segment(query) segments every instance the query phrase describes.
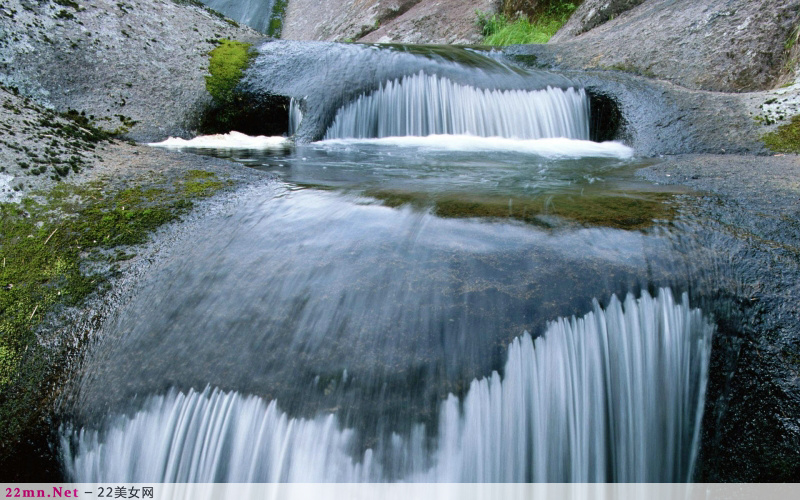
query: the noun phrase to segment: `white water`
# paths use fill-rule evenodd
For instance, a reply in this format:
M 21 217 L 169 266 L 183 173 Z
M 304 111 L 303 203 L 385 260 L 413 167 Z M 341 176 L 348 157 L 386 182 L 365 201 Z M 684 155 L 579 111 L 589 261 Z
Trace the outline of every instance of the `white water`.
M 387 82 L 371 94 L 365 94 L 338 110 L 333 122 L 326 132 L 325 139 L 356 138 L 376 138 L 396 136 L 423 136 L 435 134 L 448 134 L 533 139 L 562 137 L 589 140 L 589 100 L 584 90 L 549 88 L 536 91 L 514 90 L 486 90 L 458 84 L 445 78 L 421 73 Z
M 451 394 L 440 408 L 438 431 L 433 448 L 426 447 L 425 428 L 417 424 L 408 436 L 393 435 L 362 454 L 354 449 L 357 431 L 341 428 L 335 415 L 321 415 L 312 420 L 290 418 L 273 402 L 218 389 L 150 397 L 138 414 L 110 418 L 106 430 L 65 431 L 63 441 L 64 464 L 70 480 L 81 482 L 355 482 L 396 480 L 434 482 L 519 482 L 523 481 L 574 482 L 614 481 L 625 482 L 690 481 L 698 443 L 713 327 L 706 322 L 698 309 L 690 309 L 685 293 L 678 304 L 668 289 L 662 289 L 656 299 L 645 293 L 638 300 L 629 295 L 623 305 L 615 296 L 604 310 L 595 301 L 594 310 L 580 318 L 560 319 L 550 324 L 543 336 L 533 340 L 527 333 L 510 344 L 503 377 L 497 373 L 473 382 L 462 401 Z
M 297 100 L 291 97 L 290 101 L 289 112 L 288 135 L 291 136 L 297 133 L 303 118 L 303 114 L 299 104 Z
M 285 137 L 277 136 L 251 136 L 235 131 L 224 134 L 202 135 L 188 140 L 174 137 L 170 137 L 164 141 L 148 144 L 149 146 L 179 149 L 184 148 L 240 149 L 251 149 L 255 150 L 276 149 L 281 149 L 287 146 L 289 143 Z
M 581 158 L 585 157 L 629 159 L 633 156 L 634 150 L 621 143 L 612 141 L 600 143 L 591 141 L 562 138 L 534 139 L 514 139 L 499 137 L 481 137 L 466 135 L 431 135 L 423 137 L 407 136 L 366 139 L 329 139 L 315 143 L 324 146 L 343 146 L 369 144 L 402 147 L 415 147 L 431 151 L 492 152 L 513 152 L 536 155 L 548 158 Z

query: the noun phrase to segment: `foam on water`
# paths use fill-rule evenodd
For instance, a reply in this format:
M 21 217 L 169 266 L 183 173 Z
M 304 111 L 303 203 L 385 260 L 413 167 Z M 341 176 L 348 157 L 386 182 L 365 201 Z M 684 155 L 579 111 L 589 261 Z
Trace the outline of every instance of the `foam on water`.
M 468 135 L 431 135 L 427 136 L 402 136 L 367 139 L 328 139 L 314 143 L 328 147 L 333 147 L 368 144 L 401 147 L 413 147 L 431 151 L 490 152 L 508 152 L 530 154 L 550 158 L 577 158 L 588 157 L 630 159 L 634 153 L 633 149 L 618 142 L 605 142 L 601 143 L 585 140 L 562 138 L 534 139 L 515 139 L 499 137 L 483 137 Z
M 438 431 L 433 434 L 419 423 L 406 435 L 391 434 L 366 451 L 357 450 L 357 430 L 343 428 L 333 413 L 311 419 L 291 418 L 273 401 L 209 388 L 149 397 L 140 412 L 109 418 L 104 429 L 63 430 L 62 455 L 69 479 L 79 482 L 355 482 L 396 480 L 430 482 L 598 482 L 681 482 L 690 480 L 697 451 L 713 329 L 698 309 L 690 309 L 686 293 L 678 303 L 667 288 L 655 298 L 644 292 L 639 300 L 629 295 L 622 304 L 615 296 L 604 309 L 596 301 L 592 311 L 580 318 L 559 318 L 535 341 L 527 333 L 510 344 L 504 371 L 473 382 L 462 400 L 451 394 L 440 406 Z
M 251 136 L 235 131 L 224 134 L 220 134 L 199 136 L 188 140 L 180 138 L 172 137 L 160 142 L 152 143 L 147 144 L 150 146 L 179 149 L 184 148 L 232 149 L 246 149 L 257 150 L 280 149 L 287 147 L 290 143 L 285 137 L 277 136 Z

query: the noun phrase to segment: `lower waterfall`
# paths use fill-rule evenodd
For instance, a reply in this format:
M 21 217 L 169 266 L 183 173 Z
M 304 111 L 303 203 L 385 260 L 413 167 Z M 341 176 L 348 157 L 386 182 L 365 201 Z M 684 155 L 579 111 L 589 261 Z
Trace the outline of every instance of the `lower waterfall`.
M 584 90 L 552 88 L 541 90 L 484 90 L 456 83 L 447 78 L 421 73 L 387 82 L 374 92 L 362 95 L 352 102 L 340 108 L 325 135 L 325 139 L 362 138 L 377 138 L 395 136 L 424 136 L 436 134 L 470 135 L 486 137 L 501 137 L 521 139 L 537 139 L 562 137 L 589 140 L 589 100 Z
M 562 318 L 550 323 L 543 335 L 533 340 L 527 332 L 509 345 L 504 371 L 472 382 L 462 399 L 451 394 L 440 405 L 437 430 L 417 423 L 407 435 L 392 434 L 365 451 L 358 450 L 356 430 L 342 428 L 335 413 L 308 419 L 292 418 L 282 411 L 276 401 L 210 388 L 150 396 L 136 414 L 110 417 L 101 430 L 63 428 L 62 455 L 69 479 L 78 482 L 360 482 L 383 481 L 459 482 L 689 482 L 697 452 L 713 329 L 698 309 L 691 309 L 685 293 L 677 302 L 669 289 L 661 289 L 655 298 L 644 292 L 638 300 L 629 294 L 623 302 L 613 296 L 605 309 L 595 300 L 593 310 L 582 317 Z

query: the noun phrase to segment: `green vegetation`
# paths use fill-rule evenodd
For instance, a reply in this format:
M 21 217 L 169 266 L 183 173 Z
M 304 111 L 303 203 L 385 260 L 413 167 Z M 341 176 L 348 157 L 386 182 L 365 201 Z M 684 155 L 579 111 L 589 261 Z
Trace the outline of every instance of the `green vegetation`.
M 118 272 L 118 262 L 133 257 L 130 246 L 145 242 L 153 231 L 162 225 L 177 219 L 192 207 L 191 199 L 210 196 L 227 184 L 211 172 L 191 170 L 181 178 L 170 181 L 162 179 L 148 187 L 134 186 L 113 190 L 100 181 L 78 186 L 61 183 L 49 191 L 24 200 L 20 204 L 0 203 L 0 446 L 0 460 L 7 459 L 15 444 L 29 436 L 40 422 L 54 383 L 63 371 L 63 364 L 75 347 L 72 338 L 46 342 L 52 330 L 41 328 L 43 321 L 70 306 L 78 306 L 90 295 L 104 291 L 108 285 L 108 279 Z M 79 339 L 81 332 L 71 332 Z M 71 347 L 52 347 L 65 344 Z
M 242 120 L 242 116 L 251 112 L 252 107 L 244 95 L 235 91 L 246 69 L 256 54 L 250 50 L 252 44 L 224 39 L 218 41 L 218 45 L 210 53 L 209 76 L 206 76 L 206 87 L 213 99 L 212 105 L 207 111 L 200 129 L 205 133 L 223 133 L 235 129 Z
M 606 66 L 601 66 L 602 69 L 620 71 L 640 76 L 644 76 L 650 78 L 655 78 L 658 76 L 649 68 L 641 68 L 626 62 L 621 62 Z
M 778 127 L 775 131 L 765 134 L 762 138 L 767 148 L 774 152 L 793 153 L 800 153 L 800 115 L 796 115 L 791 118 L 790 123 Z
M 233 100 L 233 92 L 243 75 L 243 71 L 249 66 L 252 56 L 249 50 L 252 44 L 222 39 L 217 46 L 210 53 L 209 76 L 206 76 L 206 88 L 215 100 L 221 103 L 227 103 Z
M 514 19 L 502 14 L 494 14 L 490 16 L 484 13 L 478 12 L 478 22 L 481 27 L 485 44 L 490 45 L 535 44 L 546 43 L 567 21 L 577 7 L 577 3 L 557 1 L 552 3 L 539 13 L 530 17 L 522 16 Z
M 54 0 L 55 3 L 62 6 L 66 7 L 70 7 L 77 11 L 81 10 L 80 9 L 80 6 L 73 0 Z
M 275 38 L 280 38 L 282 31 L 282 24 L 288 2 L 288 0 L 276 0 L 274 4 L 267 32 L 268 35 Z
M 444 218 L 490 217 L 515 219 L 531 224 L 550 227 L 550 223 L 541 216 L 554 216 L 584 225 L 629 229 L 639 229 L 652 226 L 655 220 L 671 219 L 675 212 L 671 193 L 620 193 L 616 195 L 580 195 L 562 194 L 532 198 L 516 198 L 468 195 L 462 194 L 443 194 L 433 197 L 423 193 L 388 191 L 369 191 L 365 194 L 381 200 L 388 206 L 395 207 L 409 204 L 422 208 L 431 207 L 434 214 Z

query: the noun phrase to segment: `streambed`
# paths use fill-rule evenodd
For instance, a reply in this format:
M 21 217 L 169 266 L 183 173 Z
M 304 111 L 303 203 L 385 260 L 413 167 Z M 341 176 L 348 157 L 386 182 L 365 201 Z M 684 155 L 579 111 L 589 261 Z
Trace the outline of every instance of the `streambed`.
M 89 356 L 61 434 L 60 448 L 67 478 L 79 481 L 490 481 L 585 481 L 666 482 L 691 480 L 699 451 L 715 313 L 697 308 L 732 279 L 726 256 L 690 209 L 695 193 L 642 181 L 633 172 L 652 163 L 622 144 L 591 142 L 588 97 L 557 77 L 540 74 L 522 93 L 509 88 L 525 73 L 489 59 L 470 67 L 402 52 L 391 56 L 411 68 L 412 77 L 391 79 L 372 92 L 350 93 L 351 103 L 305 96 L 295 118 L 296 143 L 268 139 L 260 152 L 225 144 L 225 135 L 210 149 L 195 141 L 196 152 L 230 158 L 275 176 L 277 183 L 255 191 L 226 218 L 209 219 L 148 277 L 132 300 L 104 328 L 102 344 Z M 511 76 L 493 92 L 470 89 L 465 80 L 488 81 L 488 70 Z M 548 100 L 547 114 L 530 121 L 514 108 Z M 416 70 L 438 68 L 456 80 L 432 79 Z M 321 133 L 325 119 L 337 125 Z M 479 105 L 481 114 L 462 112 Z M 344 54 L 364 49 L 336 48 Z M 314 134 L 327 140 L 306 142 Z

